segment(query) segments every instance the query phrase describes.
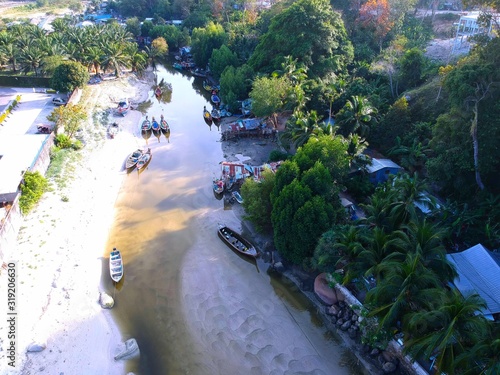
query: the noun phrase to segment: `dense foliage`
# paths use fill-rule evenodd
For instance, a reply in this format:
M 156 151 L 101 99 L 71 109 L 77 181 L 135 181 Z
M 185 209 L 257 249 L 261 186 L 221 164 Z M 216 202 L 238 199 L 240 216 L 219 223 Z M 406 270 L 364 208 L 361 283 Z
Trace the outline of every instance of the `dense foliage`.
M 88 71 L 82 64 L 75 62 L 67 61 L 69 62 L 63 62 L 57 66 L 54 70 L 53 75 L 51 81 L 51 87 L 55 90 L 66 93 L 71 93 L 74 89 L 78 88 L 82 88 L 86 85 L 89 80 L 89 75 Z
M 38 172 L 33 172 L 27 171 L 24 175 L 23 181 L 21 185 L 21 196 L 19 201 L 19 205 L 22 213 L 25 214 L 29 213 L 36 205 L 41 198 L 43 194 L 46 190 L 48 186 L 47 180 Z

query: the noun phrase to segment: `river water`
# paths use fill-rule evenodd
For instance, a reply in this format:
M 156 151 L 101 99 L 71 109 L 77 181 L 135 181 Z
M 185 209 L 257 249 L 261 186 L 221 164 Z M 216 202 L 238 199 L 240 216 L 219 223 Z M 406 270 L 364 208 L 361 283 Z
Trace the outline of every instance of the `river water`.
M 220 172 L 219 162 L 223 160 L 218 128 L 206 126 L 202 116 L 203 106 L 211 107 L 201 81 L 159 66 L 158 77 L 172 84 L 172 94 L 160 102 L 150 93 L 151 102 L 144 106 L 149 117 L 164 115 L 171 128 L 170 139 L 152 137 L 147 141 L 154 155 L 147 169 L 140 174 L 135 171 L 127 175 L 116 202 L 116 215 L 107 246 L 121 249 L 125 264 L 124 278 L 115 288 L 107 276 L 104 283 L 115 298 L 113 313 L 126 339 L 135 337 L 141 349 L 140 360 L 130 361 L 128 370 L 142 375 L 193 374 L 327 374 L 344 375 L 362 373 L 354 367 L 351 354 L 323 327 L 309 302 L 291 285 L 268 271 L 269 265 L 262 260 L 250 261 L 229 250 L 217 236 L 217 223 L 224 223 L 240 231 L 242 225 L 231 210 L 224 209 L 224 202 L 215 198 L 211 185 L 212 177 Z

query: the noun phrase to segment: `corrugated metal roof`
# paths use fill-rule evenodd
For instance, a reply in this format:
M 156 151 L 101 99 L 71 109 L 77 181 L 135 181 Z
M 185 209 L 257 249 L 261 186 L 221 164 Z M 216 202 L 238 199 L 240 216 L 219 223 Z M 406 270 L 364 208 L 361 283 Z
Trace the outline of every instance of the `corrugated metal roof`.
M 389 159 L 380 159 L 372 158 L 371 160 L 371 164 L 367 166 L 367 169 L 369 173 L 371 173 L 375 172 L 384 168 L 396 168 L 401 169 L 401 167 L 391 160 Z
M 489 251 L 480 244 L 478 244 L 462 252 L 447 255 L 447 259 L 455 265 L 458 275 L 454 282 L 455 286 L 458 288 L 462 295 L 467 296 L 476 292 L 486 302 L 488 312 L 493 314 L 500 312 L 500 266 L 498 262 L 498 255 Z

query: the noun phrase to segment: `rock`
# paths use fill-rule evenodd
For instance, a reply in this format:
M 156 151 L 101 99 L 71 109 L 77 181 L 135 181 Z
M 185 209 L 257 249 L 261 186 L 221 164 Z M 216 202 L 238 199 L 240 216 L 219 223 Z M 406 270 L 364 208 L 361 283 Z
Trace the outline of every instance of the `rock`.
M 357 331 L 353 329 L 349 329 L 348 332 L 349 336 L 351 339 L 355 339 L 357 335 Z
M 380 350 L 376 348 L 372 349 L 369 355 L 373 357 L 377 356 L 380 352 Z
M 46 349 L 46 343 L 44 342 L 34 342 L 30 344 L 27 349 L 27 352 L 40 352 Z
M 338 316 L 339 312 L 338 308 L 334 305 L 328 307 L 326 311 L 327 314 L 330 315 L 334 316 Z
M 115 361 L 118 360 L 126 360 L 140 356 L 140 352 L 139 347 L 136 340 L 133 338 L 131 338 L 124 343 L 124 347 L 123 349 L 123 344 L 117 349 L 119 349 L 119 353 L 114 357 Z
M 397 363 L 397 360 L 393 354 L 387 351 L 384 351 L 381 353 L 385 362 L 388 362 Z
M 390 362 L 386 362 L 382 367 L 383 372 L 386 374 L 394 372 L 396 369 L 396 365 L 394 363 Z
M 337 322 L 337 318 L 334 316 L 333 315 L 330 319 L 332 324 L 336 324 Z
M 321 302 L 327 305 L 332 305 L 337 303 L 337 296 L 335 290 L 328 285 L 327 276 L 326 272 L 318 275 L 315 279 L 314 284 L 314 292 Z
M 358 320 L 358 316 L 355 314 L 353 314 L 351 318 L 352 323 L 353 322 L 356 322 Z
M 276 262 L 275 264 L 274 262 L 273 268 L 278 272 L 282 273 L 284 270 L 285 269 L 282 262 Z
M 350 328 L 352 323 L 351 322 L 350 320 L 349 320 L 342 324 L 343 325 L 339 328 L 343 331 L 346 331 Z
M 111 309 L 114 305 L 114 301 L 112 297 L 106 293 L 105 292 L 101 292 L 99 298 L 99 302 L 102 308 L 109 309 Z

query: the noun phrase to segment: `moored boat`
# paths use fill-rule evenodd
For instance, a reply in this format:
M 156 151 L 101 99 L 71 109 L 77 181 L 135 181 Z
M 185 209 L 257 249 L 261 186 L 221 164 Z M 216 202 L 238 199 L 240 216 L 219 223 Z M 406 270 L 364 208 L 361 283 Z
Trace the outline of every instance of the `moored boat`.
M 160 87 L 161 86 L 157 86 L 155 90 L 155 92 L 154 92 L 156 97 L 160 97 L 162 95 L 162 91 Z
M 218 106 L 220 104 L 220 100 L 219 96 L 214 92 L 216 91 L 213 91 L 211 97 L 211 101 L 212 101 L 214 105 Z
M 154 117 L 153 116 L 152 121 L 151 128 L 153 132 L 154 135 L 159 138 L 161 134 L 161 128 L 159 123 L 158 123 Z
M 150 130 L 151 128 L 151 123 L 148 118 L 148 116 L 147 115 L 145 119 L 142 123 L 141 126 L 141 130 L 146 131 Z
M 130 169 L 136 166 L 137 163 L 140 157 L 143 153 L 144 152 L 142 149 L 138 149 L 129 155 L 129 156 L 126 161 L 126 169 Z
M 243 203 L 243 199 L 239 192 L 237 191 L 233 191 L 232 193 L 232 197 L 240 204 L 242 204 Z
M 163 115 L 161 115 L 160 123 L 160 127 L 163 134 L 170 131 L 169 125 L 168 124 L 166 120 L 165 120 Z
M 224 190 L 224 180 L 220 178 L 215 178 L 214 176 L 213 182 L 213 186 L 214 192 L 218 194 L 222 194 Z
M 139 157 L 136 166 L 137 164 L 137 170 L 139 171 L 146 167 L 149 163 L 152 157 L 151 149 L 149 147 L 148 150 L 145 152 Z
M 129 111 L 130 107 L 130 105 L 127 99 L 123 99 L 119 101 L 117 109 L 118 114 L 122 115 L 123 117 Z
M 221 119 L 221 115 L 219 110 L 217 108 L 213 108 L 211 112 L 211 116 L 214 123 L 219 123 Z
M 121 254 L 119 250 L 115 248 L 114 247 L 110 254 L 109 263 L 110 276 L 113 281 L 117 283 L 120 281 L 123 276 L 124 271 L 123 266 L 123 262 Z
M 204 106 L 203 112 L 203 116 L 206 122 L 210 122 L 210 123 L 212 122 L 212 118 L 211 114 L 206 108 L 206 106 Z
M 236 252 L 254 258 L 258 256 L 258 252 L 254 246 L 240 234 L 228 227 L 224 225 L 219 224 L 218 233 L 219 238 L 230 248 Z

